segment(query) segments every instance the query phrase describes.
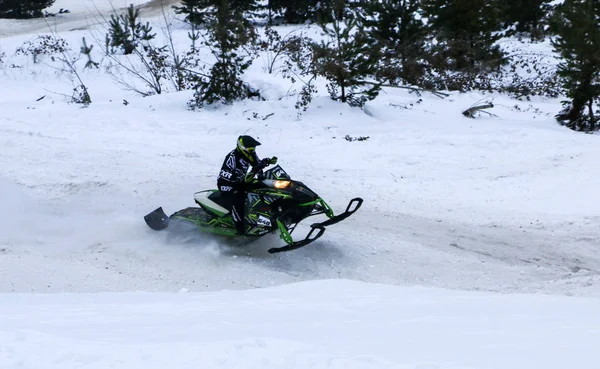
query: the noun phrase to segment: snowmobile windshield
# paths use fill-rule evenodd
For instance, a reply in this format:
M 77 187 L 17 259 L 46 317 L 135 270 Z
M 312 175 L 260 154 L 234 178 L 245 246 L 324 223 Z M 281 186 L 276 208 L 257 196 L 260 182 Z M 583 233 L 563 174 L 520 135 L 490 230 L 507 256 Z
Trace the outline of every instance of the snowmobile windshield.
M 263 172 L 263 179 L 277 180 L 282 181 L 287 181 L 291 180 L 291 178 L 283 168 L 282 168 L 278 165 L 277 165 Z

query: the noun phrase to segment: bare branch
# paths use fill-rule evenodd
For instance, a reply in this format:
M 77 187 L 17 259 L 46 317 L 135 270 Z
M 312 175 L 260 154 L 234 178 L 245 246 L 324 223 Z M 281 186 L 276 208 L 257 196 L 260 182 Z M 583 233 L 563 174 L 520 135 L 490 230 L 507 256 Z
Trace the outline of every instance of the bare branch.
M 491 116 L 495 116 L 495 115 L 485 111 L 482 110 L 485 109 L 493 108 L 494 106 L 491 102 L 486 104 L 474 106 L 462 112 L 463 115 L 470 118 L 475 118 L 474 113 L 478 111 L 489 114 Z
M 411 91 L 416 93 L 420 98 L 422 92 L 428 92 L 440 98 L 448 97 L 450 94 L 428 89 L 419 88 L 412 86 L 404 86 L 389 84 L 385 84 L 376 82 L 366 81 L 358 81 L 357 83 L 367 84 L 374 85 L 378 85 L 381 87 L 385 87 L 403 89 L 407 89 Z

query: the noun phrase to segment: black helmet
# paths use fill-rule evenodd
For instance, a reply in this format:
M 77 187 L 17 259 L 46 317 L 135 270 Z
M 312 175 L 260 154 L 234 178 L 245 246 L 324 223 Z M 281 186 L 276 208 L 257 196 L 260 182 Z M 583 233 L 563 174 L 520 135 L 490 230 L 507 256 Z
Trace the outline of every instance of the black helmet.
M 250 136 L 244 135 L 238 137 L 237 144 L 237 148 L 241 153 L 250 158 L 255 151 L 256 146 L 262 145 L 261 144 L 261 143 L 257 141 L 257 140 Z

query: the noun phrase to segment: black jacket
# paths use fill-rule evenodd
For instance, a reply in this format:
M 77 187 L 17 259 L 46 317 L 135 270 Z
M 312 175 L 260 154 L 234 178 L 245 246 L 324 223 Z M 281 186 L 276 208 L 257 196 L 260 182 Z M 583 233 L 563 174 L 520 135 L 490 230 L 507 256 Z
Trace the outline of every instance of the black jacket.
M 245 175 L 248 171 L 249 167 L 253 167 L 259 163 L 259 160 L 255 152 L 251 153 L 250 159 L 245 156 L 236 148 L 227 155 L 223 163 L 218 177 L 217 184 L 220 191 L 226 191 L 237 190 L 243 188 Z

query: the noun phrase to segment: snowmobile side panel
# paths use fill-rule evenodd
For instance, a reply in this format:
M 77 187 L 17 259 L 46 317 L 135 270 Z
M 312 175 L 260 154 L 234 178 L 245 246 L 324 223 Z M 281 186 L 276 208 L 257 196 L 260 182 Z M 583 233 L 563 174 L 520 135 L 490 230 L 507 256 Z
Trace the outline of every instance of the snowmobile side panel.
M 167 228 L 170 220 L 163 210 L 161 206 L 150 213 L 143 217 L 147 225 L 152 229 L 158 231 Z
M 213 213 L 217 216 L 222 216 L 227 214 L 230 211 L 208 197 L 217 191 L 209 190 L 200 192 L 194 194 L 194 199 L 197 204 L 209 211 Z
M 190 223 L 197 227 L 199 231 L 216 235 L 240 238 L 253 238 L 262 236 L 270 231 L 253 224 L 247 223 L 247 232 L 243 235 L 238 234 L 232 219 L 230 216 L 215 218 L 206 212 L 202 208 L 194 207 L 189 207 L 173 213 L 170 217 L 173 221 L 182 221 Z

